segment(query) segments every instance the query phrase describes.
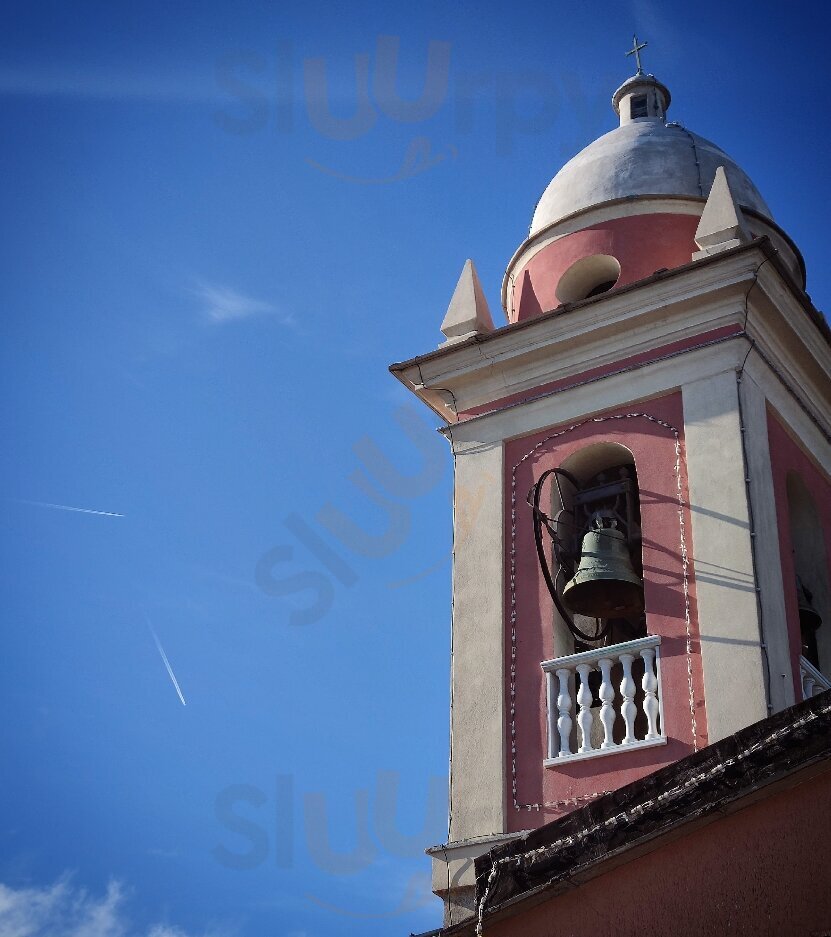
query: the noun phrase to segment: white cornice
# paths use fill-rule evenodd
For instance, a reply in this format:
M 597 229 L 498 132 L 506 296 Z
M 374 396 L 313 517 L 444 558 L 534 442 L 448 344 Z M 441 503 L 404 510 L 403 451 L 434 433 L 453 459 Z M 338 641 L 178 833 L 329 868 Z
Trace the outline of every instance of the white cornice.
M 743 329 L 747 315 L 748 332 L 780 370 L 814 399 L 817 413 L 831 415 L 831 347 L 774 260 L 774 253 L 762 242 L 734 250 L 519 325 L 504 327 L 484 341 L 472 341 L 392 367 L 399 379 L 448 422 L 454 422 L 456 412 L 490 405 L 501 399 L 621 361 L 731 324 Z

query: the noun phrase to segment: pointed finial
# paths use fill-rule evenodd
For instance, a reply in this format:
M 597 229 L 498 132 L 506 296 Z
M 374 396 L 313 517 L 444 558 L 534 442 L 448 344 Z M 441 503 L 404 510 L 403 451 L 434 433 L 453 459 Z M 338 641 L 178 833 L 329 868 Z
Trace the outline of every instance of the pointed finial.
M 695 241 L 700 250 L 692 255 L 692 259 L 697 260 L 751 241 L 752 236 L 740 207 L 736 202 L 732 192 L 723 166 L 719 166 L 717 170 L 695 234 Z
M 627 56 L 634 55 L 637 67 L 636 75 L 640 75 L 644 74 L 640 58 L 640 51 L 648 45 L 647 41 L 639 44 L 636 34 L 633 37 L 633 48 L 625 53 Z
M 476 335 L 492 332 L 494 328 L 492 317 L 473 262 L 469 258 L 465 264 L 441 327 L 442 332 L 446 338 L 445 344 L 460 342 Z

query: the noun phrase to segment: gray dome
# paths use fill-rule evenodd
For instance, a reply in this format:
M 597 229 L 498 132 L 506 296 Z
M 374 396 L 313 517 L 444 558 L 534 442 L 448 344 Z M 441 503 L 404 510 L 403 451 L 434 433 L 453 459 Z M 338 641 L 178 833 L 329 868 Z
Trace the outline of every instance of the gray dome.
M 738 204 L 773 220 L 770 210 L 752 182 L 740 167 L 716 145 L 676 124 L 664 124 L 661 120 L 643 119 L 626 123 L 597 139 L 566 164 L 548 185 L 536 208 L 531 226 L 531 235 L 581 210 L 613 200 L 638 196 L 685 196 L 701 198 L 708 195 L 718 166 L 724 166 L 732 192 Z

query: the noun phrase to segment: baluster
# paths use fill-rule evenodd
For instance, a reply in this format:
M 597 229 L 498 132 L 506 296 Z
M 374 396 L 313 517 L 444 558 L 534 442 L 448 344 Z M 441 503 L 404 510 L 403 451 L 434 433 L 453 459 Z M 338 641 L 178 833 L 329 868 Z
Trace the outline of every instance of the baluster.
M 645 696 L 643 705 L 648 721 L 648 727 L 645 739 L 650 740 L 658 738 L 657 721 L 659 710 L 659 705 L 656 693 L 657 689 L 657 677 L 653 668 L 655 657 L 655 648 L 646 648 L 641 651 L 640 655 L 644 662 L 645 668 L 642 680 L 642 686 Z
M 559 693 L 557 699 L 558 716 L 557 725 L 559 736 L 559 756 L 563 757 L 571 754 L 570 743 L 570 735 L 572 726 L 571 707 L 571 700 L 569 688 L 569 681 L 570 671 L 564 667 L 556 671 L 559 682 Z
M 598 662 L 602 676 L 599 694 L 602 703 L 600 717 L 604 731 L 604 739 L 601 745 L 602 750 L 614 747 L 613 732 L 616 715 L 612 703 L 614 699 L 614 689 L 612 685 L 610 673 L 613 661 L 609 658 L 601 658 Z
M 551 759 L 557 757 L 557 717 L 555 677 L 553 672 L 547 670 L 546 677 L 547 711 L 548 717 L 548 758 Z
M 577 696 L 577 701 L 579 708 L 577 719 L 581 735 L 580 753 L 585 753 L 593 750 L 591 742 L 591 732 L 593 717 L 591 709 L 592 695 L 589 685 L 589 675 L 592 669 L 591 665 L 587 663 L 577 665 L 577 670 L 580 677 L 580 686 Z
M 625 735 L 621 744 L 626 745 L 637 741 L 634 732 L 634 723 L 637 711 L 634 698 L 636 688 L 631 669 L 634 658 L 632 654 L 624 653 L 619 656 L 623 670 L 623 678 L 620 685 L 620 692 L 623 698 L 621 710 L 625 725 Z
M 807 672 L 803 674 L 803 699 L 806 700 L 811 698 L 814 693 L 815 678 Z

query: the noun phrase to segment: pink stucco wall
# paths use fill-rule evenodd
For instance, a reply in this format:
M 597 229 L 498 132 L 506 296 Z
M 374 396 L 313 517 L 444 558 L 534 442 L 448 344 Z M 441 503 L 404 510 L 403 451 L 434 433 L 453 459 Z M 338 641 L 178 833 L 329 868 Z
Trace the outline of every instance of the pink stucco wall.
M 688 564 L 689 629 L 692 654 L 688 655 L 675 438 L 665 424 L 679 430 L 681 491 L 686 506 L 686 486 L 681 395 L 677 392 L 648 402 L 601 414 L 575 427 L 554 428 L 506 443 L 506 582 L 511 583 L 510 546 L 512 541 L 511 484 L 515 474 L 516 512 L 515 524 L 516 668 L 515 688 L 516 806 L 511 794 L 514 771 L 511 750 L 511 726 L 506 724 L 507 752 L 508 827 L 510 831 L 536 827 L 607 790 L 615 789 L 686 755 L 707 741 L 692 563 Z M 648 633 L 662 636 L 661 659 L 666 745 L 544 768 L 546 737 L 545 685 L 539 662 L 553 657 L 552 603 L 540 571 L 534 547 L 531 512 L 524 502 L 530 487 L 543 470 L 558 465 L 580 448 L 602 441 L 618 442 L 633 453 L 640 484 L 647 623 Z M 511 628 L 506 627 L 506 711 L 510 714 Z M 685 505 L 683 535 L 690 558 L 693 554 L 690 517 Z M 509 592 L 505 600 L 506 622 L 510 623 L 512 610 Z M 692 671 L 692 702 L 687 667 Z M 691 701 L 696 723 L 694 740 Z
M 490 937 L 612 937 L 732 935 L 736 937 L 817 937 L 831 933 L 831 881 L 825 856 L 831 832 L 831 771 L 787 789 L 698 829 L 640 858 L 636 858 L 578 887 L 505 920 L 486 923 L 485 932 Z
M 831 577 L 831 481 L 797 444 L 784 426 L 777 414 L 769 408 L 768 413 L 768 431 L 777 515 L 779 541 L 795 696 L 798 702 L 802 697 L 799 662 L 801 651 L 801 642 L 792 543 L 791 539 L 787 485 L 787 476 L 791 471 L 799 475 L 809 492 L 820 515 L 820 525 L 825 533 L 825 550 L 829 563 L 829 577 Z
M 555 291 L 561 276 L 578 259 L 597 254 L 613 255 L 621 265 L 621 274 L 616 286 L 620 287 L 647 277 L 662 268 L 671 269 L 690 262 L 693 252 L 698 250 L 693 238 L 700 218 L 689 215 L 661 213 L 629 216 L 610 220 L 564 236 L 543 248 L 522 268 L 516 272 L 512 321 L 522 321 L 556 308 L 560 303 Z

